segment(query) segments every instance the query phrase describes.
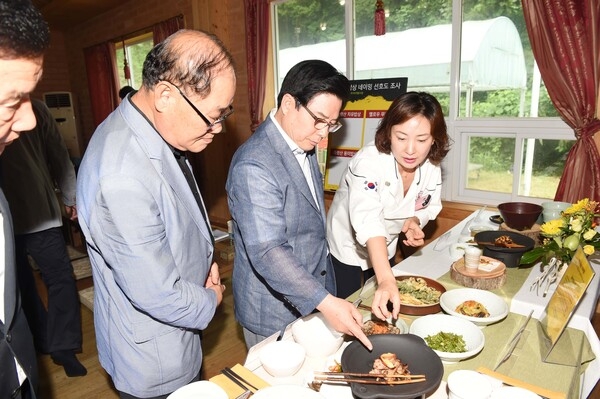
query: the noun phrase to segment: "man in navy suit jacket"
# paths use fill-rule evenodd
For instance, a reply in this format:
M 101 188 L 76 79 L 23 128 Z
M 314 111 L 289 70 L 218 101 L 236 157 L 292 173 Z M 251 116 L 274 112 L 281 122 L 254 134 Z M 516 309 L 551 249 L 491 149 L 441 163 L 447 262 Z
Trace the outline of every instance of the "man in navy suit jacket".
M 36 123 L 29 96 L 36 86 L 42 74 L 43 55 L 49 44 L 49 29 L 41 14 L 26 0 L 1 0 L 0 5 L 0 152 L 23 132 L 33 129 Z M 0 213 L 2 229 L 0 235 L 0 398 L 35 398 L 38 380 L 36 356 L 31 333 L 21 306 L 20 294 L 17 289 L 12 221 L 4 193 L 0 190 Z
M 231 164 L 226 185 L 229 205 L 235 228 L 235 252 L 233 278 L 235 313 L 237 319 L 243 327 L 246 345 L 250 347 L 276 332 L 281 331 L 297 318 L 319 310 L 337 331 L 357 336 L 370 350 L 371 344 L 361 329 L 362 315 L 348 301 L 335 297 L 335 278 L 326 240 L 325 227 L 326 220 L 322 179 L 315 152 L 318 143 L 341 126 L 338 117 L 350 94 L 349 80 L 329 64 L 319 60 L 308 60 L 295 65 L 285 77 L 278 98 L 278 105 L 250 138 L 236 151 Z

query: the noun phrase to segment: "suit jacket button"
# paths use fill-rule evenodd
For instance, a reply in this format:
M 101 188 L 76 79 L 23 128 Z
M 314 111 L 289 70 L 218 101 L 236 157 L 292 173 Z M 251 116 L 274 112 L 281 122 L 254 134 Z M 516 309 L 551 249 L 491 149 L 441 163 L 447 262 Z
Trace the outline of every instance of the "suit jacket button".
M 12 340 L 12 334 L 13 333 L 9 332 L 6 334 L 6 338 L 5 338 L 8 343 L 10 343 Z
M 321 273 L 321 276 L 325 276 L 326 275 L 326 271 L 324 269 Z

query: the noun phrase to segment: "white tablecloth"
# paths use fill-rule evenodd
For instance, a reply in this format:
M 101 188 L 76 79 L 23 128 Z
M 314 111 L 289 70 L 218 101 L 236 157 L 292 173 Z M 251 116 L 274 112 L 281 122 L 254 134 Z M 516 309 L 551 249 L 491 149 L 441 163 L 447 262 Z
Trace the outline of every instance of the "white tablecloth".
M 454 243 L 458 242 L 461 237 L 469 235 L 468 227 L 470 223 L 485 224 L 494 229 L 499 227 L 488 220 L 495 213 L 488 211 L 477 211 L 450 230 L 417 252 L 393 267 L 394 275 L 413 274 L 436 279 L 447 273 L 452 260 L 450 254 L 450 246 Z M 583 377 L 581 398 L 587 398 L 592 389 L 600 378 L 600 341 L 590 321 L 595 312 L 596 303 L 600 290 L 600 261 L 596 257 L 591 263 L 596 273 L 587 291 L 567 326 L 584 331 L 596 357 L 589 365 Z M 272 384 L 285 384 L 289 383 L 306 384 L 312 370 L 322 370 L 331 359 L 316 359 L 308 358 L 300 371 L 295 376 L 284 378 L 275 378 L 266 373 L 257 358 L 262 343 L 250 349 L 245 366 Z M 533 309 L 533 317 L 539 318 L 545 308 L 553 293 L 553 289 L 544 297 L 529 289 L 531 283 L 538 274 L 533 270 L 528 279 L 511 301 L 510 312 L 526 315 Z M 323 385 L 322 392 L 327 399 L 353 399 L 349 387 L 335 387 Z M 443 381 L 438 390 L 428 398 L 435 399 L 447 399 L 446 385 Z M 282 339 L 293 339 L 289 328 L 284 335 Z M 267 340 L 267 343 L 277 338 L 276 334 Z

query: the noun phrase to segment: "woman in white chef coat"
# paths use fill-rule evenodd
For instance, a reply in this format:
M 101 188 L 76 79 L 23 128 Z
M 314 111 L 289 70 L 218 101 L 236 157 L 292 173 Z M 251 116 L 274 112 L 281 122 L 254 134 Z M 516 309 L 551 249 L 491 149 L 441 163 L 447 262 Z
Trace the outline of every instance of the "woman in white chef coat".
M 436 218 L 441 209 L 441 174 L 440 163 L 449 150 L 449 140 L 441 106 L 435 97 L 425 92 L 408 92 L 395 99 L 377 127 L 374 141 L 366 145 L 351 159 L 329 210 L 327 221 L 327 235 L 336 277 L 337 296 L 345 298 L 361 287 L 362 283 L 372 275 L 376 275 L 378 286 L 372 305 L 373 314 L 382 319 L 389 317 L 388 302 L 393 303 L 392 316 L 397 318 L 400 308 L 400 300 L 395 278 L 391 269 L 391 263 L 397 248 L 399 235 L 404 232 L 403 244 L 414 247 L 424 245 L 424 234 L 422 230 L 428 221 Z

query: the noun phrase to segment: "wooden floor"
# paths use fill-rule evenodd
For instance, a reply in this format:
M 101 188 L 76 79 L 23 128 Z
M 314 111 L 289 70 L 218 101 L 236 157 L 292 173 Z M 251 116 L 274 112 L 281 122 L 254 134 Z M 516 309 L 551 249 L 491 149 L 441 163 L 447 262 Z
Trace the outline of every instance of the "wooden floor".
M 82 305 L 83 352 L 77 356 L 87 369 L 89 373 L 83 377 L 68 378 L 61 366 L 55 365 L 47 355 L 38 357 L 38 364 L 41 378 L 40 397 L 44 399 L 75 399 L 84 398 L 89 399 L 96 398 L 109 399 L 118 398 L 110 379 L 98 362 L 92 312 Z M 224 282 L 228 288 L 225 292 L 224 299 L 215 317 L 203 334 L 204 366 L 204 378 L 209 378 L 219 373 L 223 367 L 245 362 L 246 350 L 241 329 L 234 319 L 233 308 L 233 299 L 231 287 L 231 264 L 222 265 L 222 273 Z M 592 321 L 596 334 L 600 333 L 600 305 Z M 589 397 L 589 399 L 600 399 L 600 382 Z M 91 284 L 91 278 L 78 281 L 79 289 L 85 288 Z M 39 287 L 41 294 L 45 296 L 45 290 L 40 281 Z
M 48 355 L 38 356 L 38 364 L 40 375 L 40 398 L 45 399 L 76 399 L 83 398 L 90 399 L 97 398 L 108 399 L 119 398 L 110 379 L 99 363 L 97 354 L 92 311 L 81 305 L 83 340 L 83 352 L 76 356 L 88 370 L 88 374 L 83 377 L 67 377 L 62 367 L 54 364 Z M 203 334 L 203 345 L 204 359 L 203 368 L 204 378 L 207 379 L 217 374 L 226 366 L 231 366 L 237 363 L 243 364 L 246 356 L 246 351 L 241 328 L 234 319 L 233 308 L 233 298 L 231 286 L 231 265 L 224 264 L 221 269 L 223 281 L 227 288 L 224 294 L 224 299 L 218 310 L 215 317 Z M 78 281 L 78 288 L 82 289 L 91 285 L 91 278 Z M 37 285 L 44 297 L 45 290 L 41 282 Z

